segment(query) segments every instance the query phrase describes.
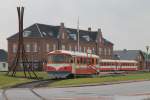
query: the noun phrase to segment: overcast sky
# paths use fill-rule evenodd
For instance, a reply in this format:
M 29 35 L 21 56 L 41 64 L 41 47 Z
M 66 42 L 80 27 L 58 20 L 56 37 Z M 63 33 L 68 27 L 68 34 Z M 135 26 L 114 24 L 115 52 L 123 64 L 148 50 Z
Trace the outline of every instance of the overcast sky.
M 58 25 L 62 22 L 64 22 L 66 27 L 75 28 L 77 27 L 77 20 L 79 15 L 80 21 L 80 28 L 83 29 L 88 29 L 89 26 L 93 29 L 91 30 L 96 30 L 101 27 L 103 34 L 103 36 L 107 39 L 114 43 L 114 49 L 140 49 L 145 50 L 145 46 L 150 44 L 150 5 L 150 0 L 23 0 L 22 4 L 26 7 L 25 8 L 24 27 L 27 27 L 35 23 L 40 23 L 52 25 Z M 17 2 L 20 0 L 0 0 L 0 48 L 7 50 L 7 37 L 11 36 L 12 35 L 18 31 L 18 26 L 16 6 L 20 3 Z

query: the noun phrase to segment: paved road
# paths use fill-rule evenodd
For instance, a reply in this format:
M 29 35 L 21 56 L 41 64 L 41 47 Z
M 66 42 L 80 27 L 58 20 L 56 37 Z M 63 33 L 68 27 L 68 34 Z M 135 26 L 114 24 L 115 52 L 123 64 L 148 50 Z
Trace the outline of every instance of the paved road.
M 140 82 L 126 83 L 110 85 L 98 86 L 79 87 L 63 88 L 39 88 L 33 89 L 25 88 L 15 88 L 7 90 L 3 93 L 3 90 L 0 90 L 0 100 L 84 100 L 82 99 L 87 100 L 142 100 L 149 97 L 150 99 L 150 81 L 143 81 L 145 82 Z M 142 93 L 142 97 L 141 95 Z

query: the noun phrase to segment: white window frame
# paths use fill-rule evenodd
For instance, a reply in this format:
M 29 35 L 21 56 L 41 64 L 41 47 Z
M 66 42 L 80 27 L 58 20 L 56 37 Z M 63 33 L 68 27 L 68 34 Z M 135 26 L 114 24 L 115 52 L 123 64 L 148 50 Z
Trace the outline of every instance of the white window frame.
M 17 51 L 17 44 L 13 44 L 13 53 L 16 53 Z
M 30 52 L 31 50 L 31 45 L 30 44 L 26 44 L 26 52 Z
M 66 49 L 64 44 L 63 46 L 62 44 L 62 50 L 65 50 Z
M 77 46 L 75 46 L 75 51 L 77 51 Z
M 84 52 L 86 52 L 86 47 L 84 47 Z
M 95 48 L 93 46 L 92 51 L 92 53 L 95 54 Z
M 34 43 L 33 48 L 33 52 L 38 52 L 38 50 L 37 43 Z
M 53 50 L 56 50 L 56 46 L 57 45 L 53 44 Z
M 70 44 L 69 47 L 69 51 L 72 51 L 72 48 Z
M 65 39 L 65 33 L 62 33 L 62 39 Z
M 50 50 L 50 46 L 47 42 L 46 47 L 46 51 L 49 52 Z

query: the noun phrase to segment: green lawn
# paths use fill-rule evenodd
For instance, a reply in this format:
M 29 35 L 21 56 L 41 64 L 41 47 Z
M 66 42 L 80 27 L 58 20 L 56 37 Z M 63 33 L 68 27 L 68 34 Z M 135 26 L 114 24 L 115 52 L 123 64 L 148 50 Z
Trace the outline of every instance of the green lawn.
M 70 79 L 58 80 L 50 84 L 49 83 L 49 87 L 60 87 L 60 86 L 62 87 L 74 85 L 91 84 L 101 84 L 105 82 L 113 82 L 122 81 L 133 80 L 137 80 L 150 79 L 150 73 L 148 72 L 137 72 L 135 73 L 123 75 L 115 75 L 102 77 L 101 75 L 101 77 L 89 78 L 82 78 Z M 24 72 L 17 72 L 16 76 L 18 77 L 14 77 L 6 76 L 6 73 L 0 72 L 0 88 L 7 88 L 18 84 L 30 82 L 34 81 L 34 79 L 20 78 L 25 75 L 22 73 Z M 43 80 L 43 79 L 46 80 L 44 79 L 49 79 L 48 76 L 49 75 L 45 72 L 36 72 L 38 77 Z
M 129 74 L 123 75 L 119 75 L 107 76 L 103 77 L 87 78 L 83 78 L 69 79 L 57 81 L 53 83 L 49 84 L 49 87 L 63 87 L 76 85 L 89 84 L 101 84 L 107 82 L 115 82 L 122 81 L 135 80 L 139 80 L 150 79 L 150 73 L 146 72 L 137 72 L 139 73 Z
M 6 75 L 6 73 L 2 72 L 0 72 L 0 88 L 7 88 L 18 84 L 30 82 L 34 81 L 34 79 L 20 78 L 24 76 L 24 73 L 22 72 L 17 72 L 16 76 L 18 77 L 11 77 Z M 48 76 L 46 72 L 36 72 L 38 77 L 40 77 L 42 79 L 48 79 Z
M 47 73 L 45 72 L 35 72 L 39 79 L 48 79 L 49 78 Z M 20 77 L 24 76 L 24 73 L 22 72 L 18 72 L 17 71 L 16 76 Z M 35 77 L 32 72 L 31 73 L 32 77 Z M 27 76 L 29 77 L 28 73 Z

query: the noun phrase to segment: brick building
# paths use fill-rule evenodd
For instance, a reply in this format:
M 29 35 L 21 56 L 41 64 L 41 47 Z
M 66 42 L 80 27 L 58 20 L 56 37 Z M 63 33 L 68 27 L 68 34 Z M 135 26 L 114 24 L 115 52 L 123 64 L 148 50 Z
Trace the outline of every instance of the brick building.
M 47 53 L 53 50 L 60 49 L 66 50 L 77 51 L 78 47 L 77 46 L 77 29 L 67 28 L 64 25 L 64 23 L 61 23 L 60 26 L 53 26 L 49 25 L 39 24 L 36 23 L 25 29 L 24 30 L 23 37 L 24 35 L 24 43 L 27 55 L 29 60 L 34 63 L 35 66 L 41 66 L 43 62 L 45 62 L 47 59 Z M 99 55 L 101 58 L 106 59 L 112 59 L 113 49 L 113 43 L 110 42 L 104 38 L 103 38 L 102 34 L 101 29 L 99 29 L 96 31 L 92 31 L 91 28 L 88 28 L 88 30 L 79 30 L 80 36 L 79 34 L 80 42 L 80 52 L 86 52 L 89 48 L 92 52 L 93 53 Z M 14 57 L 17 50 L 18 33 L 15 34 L 7 39 L 8 41 L 8 60 L 9 66 L 12 62 Z
M 140 50 L 129 50 L 123 49 L 125 50 L 117 50 L 113 52 L 113 59 L 116 60 L 116 59 L 121 60 L 136 60 L 138 63 L 140 69 L 145 69 L 145 60 L 143 52 Z

